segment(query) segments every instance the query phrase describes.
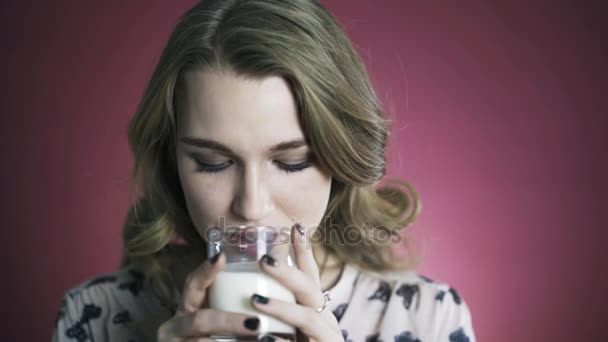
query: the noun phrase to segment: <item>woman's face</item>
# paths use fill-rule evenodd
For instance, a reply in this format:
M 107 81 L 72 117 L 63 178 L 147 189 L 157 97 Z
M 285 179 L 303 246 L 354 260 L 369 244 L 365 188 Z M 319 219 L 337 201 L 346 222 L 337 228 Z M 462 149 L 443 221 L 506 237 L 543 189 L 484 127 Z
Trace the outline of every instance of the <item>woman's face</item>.
M 178 171 L 189 213 L 200 235 L 205 238 L 208 227 L 224 224 L 273 225 L 280 227 L 291 227 L 294 219 L 307 228 L 319 225 L 328 204 L 332 176 L 321 170 L 311 158 L 312 149 L 306 144 L 304 134 L 298 121 L 296 104 L 286 80 L 279 77 L 270 77 L 259 80 L 246 80 L 232 73 L 218 73 L 210 71 L 190 71 L 185 76 L 185 92 L 179 95 L 176 151 Z

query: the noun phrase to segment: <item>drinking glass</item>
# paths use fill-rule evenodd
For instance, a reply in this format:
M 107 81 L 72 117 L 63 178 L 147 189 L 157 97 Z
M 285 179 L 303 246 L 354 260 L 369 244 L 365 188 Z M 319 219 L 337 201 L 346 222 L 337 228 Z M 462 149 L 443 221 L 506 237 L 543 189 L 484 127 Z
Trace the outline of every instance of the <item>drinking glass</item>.
M 296 341 L 296 331 L 294 327 L 274 318 L 261 313 L 251 306 L 250 298 L 254 293 L 295 303 L 295 298 L 292 292 L 277 281 L 264 273 L 260 268 L 258 262 L 263 255 L 267 254 L 290 267 L 295 267 L 292 247 L 290 237 L 290 229 L 271 226 L 248 226 L 238 225 L 223 228 L 214 236 L 208 236 L 208 257 L 212 257 L 221 251 L 225 256 L 226 262 L 223 270 L 219 272 L 209 290 L 209 307 L 225 311 L 244 313 L 259 317 L 260 321 L 260 334 L 256 336 L 234 336 L 216 335 L 211 337 L 218 341 L 254 341 L 263 334 L 268 334 Z

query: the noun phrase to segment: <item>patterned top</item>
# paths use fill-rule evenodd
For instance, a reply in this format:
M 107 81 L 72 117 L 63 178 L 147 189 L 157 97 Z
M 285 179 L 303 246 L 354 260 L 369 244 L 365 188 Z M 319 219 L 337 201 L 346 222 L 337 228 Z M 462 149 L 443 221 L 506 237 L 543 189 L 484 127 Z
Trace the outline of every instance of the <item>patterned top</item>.
M 445 283 L 437 282 L 411 271 L 378 273 L 359 270 L 354 265 L 346 264 L 338 281 L 330 290 L 331 298 L 330 307 L 339 322 L 345 342 L 369 342 L 374 341 L 393 342 L 423 342 L 434 341 L 457 342 L 476 342 L 469 308 L 453 287 Z M 139 341 L 155 341 L 158 326 L 172 317 L 172 309 L 162 305 L 159 299 L 145 284 L 143 274 L 131 268 L 122 270 L 86 281 L 67 291 L 61 303 L 53 338 L 53 342 L 116 341 L 134 342 Z

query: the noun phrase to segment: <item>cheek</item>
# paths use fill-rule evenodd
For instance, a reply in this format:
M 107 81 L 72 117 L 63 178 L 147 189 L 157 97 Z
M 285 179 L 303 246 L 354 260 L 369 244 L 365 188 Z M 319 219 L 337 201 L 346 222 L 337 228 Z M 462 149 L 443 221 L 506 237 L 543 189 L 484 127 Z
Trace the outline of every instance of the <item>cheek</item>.
M 299 177 L 286 177 L 294 179 L 284 182 L 275 193 L 275 203 L 285 215 L 295 219 L 307 227 L 318 226 L 322 219 L 326 209 L 329 197 L 331 186 L 331 177 L 325 175 L 318 171 L 314 170 L 305 176 Z
M 208 227 L 219 224 L 219 218 L 227 214 L 230 204 L 230 184 L 217 177 L 213 178 L 209 177 L 202 177 L 194 172 L 180 177 L 188 211 L 195 227 L 201 236 L 203 237 Z

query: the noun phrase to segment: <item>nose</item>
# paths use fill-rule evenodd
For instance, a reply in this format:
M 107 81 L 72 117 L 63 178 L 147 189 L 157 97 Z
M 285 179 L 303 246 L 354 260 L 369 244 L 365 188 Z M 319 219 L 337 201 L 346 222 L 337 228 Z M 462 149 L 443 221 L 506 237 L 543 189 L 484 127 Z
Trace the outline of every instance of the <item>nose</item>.
M 239 220 L 243 220 L 245 224 L 257 225 L 258 224 L 264 224 L 265 220 L 274 209 L 274 205 L 270 191 L 266 180 L 264 176 L 257 167 L 244 167 L 238 182 L 237 192 L 233 201 L 232 208 Z

